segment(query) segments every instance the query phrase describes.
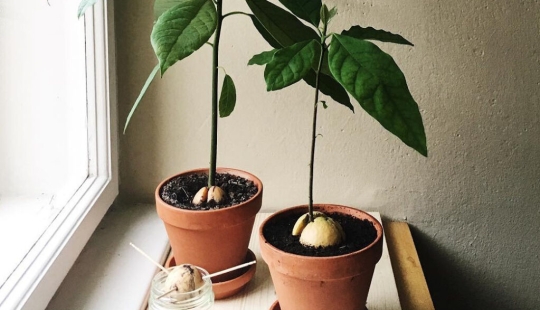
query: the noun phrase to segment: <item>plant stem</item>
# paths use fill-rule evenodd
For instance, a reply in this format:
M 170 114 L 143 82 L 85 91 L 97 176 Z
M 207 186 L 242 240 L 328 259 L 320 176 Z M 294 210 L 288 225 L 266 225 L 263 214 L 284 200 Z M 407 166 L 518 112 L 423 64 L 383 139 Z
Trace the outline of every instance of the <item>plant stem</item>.
M 238 11 L 232 11 L 234 12 L 230 12 L 224 15 L 223 14 L 223 19 L 229 16 L 241 14 L 240 15 L 250 16 L 250 15 L 244 12 Z
M 308 204 L 309 221 L 313 221 L 313 184 L 314 166 L 314 162 L 315 150 L 317 134 L 316 129 L 317 119 L 317 115 L 319 96 L 319 81 L 320 73 L 323 62 L 326 47 L 323 40 L 321 47 L 321 52 L 318 67 L 316 72 L 315 95 L 313 115 L 311 155 L 310 160 L 310 167 L 309 190 L 309 206 Z
M 221 26 L 223 18 L 222 11 L 222 0 L 216 0 L 217 20 L 216 30 L 214 38 L 213 50 L 212 79 L 212 109 L 211 132 L 211 139 L 210 162 L 208 184 L 208 188 L 215 185 L 217 153 L 217 141 L 218 119 L 218 93 L 219 49 L 219 43 L 221 30 Z

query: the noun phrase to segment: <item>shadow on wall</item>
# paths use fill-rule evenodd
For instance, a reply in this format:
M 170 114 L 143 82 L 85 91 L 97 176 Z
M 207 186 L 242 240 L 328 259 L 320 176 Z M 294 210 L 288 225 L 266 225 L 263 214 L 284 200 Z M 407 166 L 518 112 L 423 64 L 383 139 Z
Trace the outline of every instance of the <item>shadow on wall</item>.
M 482 309 L 497 310 L 513 310 L 518 309 L 523 310 L 528 309 L 519 305 L 528 304 L 526 300 L 519 300 L 519 296 L 512 296 L 505 291 L 503 287 L 497 285 L 495 280 L 490 278 L 485 274 L 466 264 L 455 259 L 456 255 L 447 248 L 443 247 L 432 237 L 424 233 L 414 226 L 410 226 L 411 231 L 433 301 L 436 309 L 441 310 L 449 309 L 454 310 L 458 309 L 462 310 L 471 309 L 478 310 Z

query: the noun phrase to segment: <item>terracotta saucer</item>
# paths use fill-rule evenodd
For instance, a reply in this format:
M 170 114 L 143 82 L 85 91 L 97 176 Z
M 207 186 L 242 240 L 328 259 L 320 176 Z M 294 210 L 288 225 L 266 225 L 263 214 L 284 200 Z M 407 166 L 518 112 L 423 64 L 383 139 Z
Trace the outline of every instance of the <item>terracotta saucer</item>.
M 269 310 L 281 310 L 279 303 L 279 302 L 277 299 L 271 306 Z
M 242 273 L 235 278 L 227 281 L 213 283 L 212 286 L 216 300 L 223 299 L 231 296 L 237 293 L 245 287 L 253 277 L 255 273 L 257 263 L 241 269 Z M 256 260 L 256 255 L 249 249 L 244 262 L 248 262 Z M 175 258 L 171 255 L 168 259 L 165 267 L 171 267 L 176 266 Z
M 269 310 L 281 310 L 279 303 L 279 301 L 277 300 L 270 306 Z M 368 310 L 366 306 L 365 310 Z

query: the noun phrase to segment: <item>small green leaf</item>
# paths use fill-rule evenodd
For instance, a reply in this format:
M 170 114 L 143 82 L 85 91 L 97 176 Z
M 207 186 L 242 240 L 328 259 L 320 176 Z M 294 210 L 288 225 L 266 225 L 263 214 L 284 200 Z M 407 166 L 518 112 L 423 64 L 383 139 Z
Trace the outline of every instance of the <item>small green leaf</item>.
M 234 83 L 232 79 L 229 75 L 225 75 L 222 86 L 221 93 L 219 101 L 219 114 L 221 118 L 229 116 L 233 111 L 235 107 L 236 99 L 236 89 Z
M 358 39 L 369 40 L 377 40 L 382 42 L 386 42 L 414 46 L 413 44 L 401 36 L 402 35 L 395 34 L 382 30 L 375 29 L 371 27 L 364 28 L 359 26 L 352 26 L 349 30 L 345 30 L 340 34 Z
M 78 10 L 78 18 L 82 17 L 85 13 L 87 9 L 97 3 L 97 0 L 82 0 L 79 5 Z
M 248 65 L 255 65 L 253 64 L 260 65 L 264 65 L 270 62 L 272 59 L 277 50 L 278 49 L 274 49 L 272 50 L 263 52 L 259 54 L 255 55 L 249 60 Z
M 168 10 L 161 15 L 154 26 L 151 36 L 151 42 L 160 63 L 161 72 L 162 76 L 170 66 L 188 56 L 205 44 L 215 31 L 217 19 L 217 15 L 215 7 L 212 0 L 183 0 L 181 3 Z
M 324 109 L 327 109 L 328 107 L 326 103 L 326 101 L 320 101 L 323 106 Z
M 159 70 L 159 65 L 156 65 L 156 66 L 152 71 L 146 81 L 140 93 L 130 111 L 126 120 L 123 132 L 125 134 L 126 131 L 129 123 L 134 113 L 143 97 L 149 86 L 155 77 L 157 73 Z
M 294 14 L 298 17 L 310 23 L 316 27 L 318 26 L 320 19 L 320 9 L 322 4 L 322 0 L 279 0 L 282 4 Z
M 154 5 L 154 21 L 156 21 L 164 12 L 177 5 L 181 3 L 186 0 L 155 0 Z
M 329 63 L 331 71 L 338 82 L 358 101 L 362 108 L 372 116 L 384 127 L 422 155 L 427 156 L 426 138 L 420 112 L 417 104 L 410 93 L 404 75 L 391 56 L 385 53 L 374 44 L 368 41 L 356 39 L 348 36 L 334 34 L 329 53 Z
M 246 0 L 249 7 L 259 21 L 265 29 L 281 46 L 286 47 L 294 44 L 300 42 L 313 39 L 319 41 L 319 38 L 316 32 L 312 29 L 304 24 L 292 14 L 265 0 Z M 260 34 L 264 37 L 263 33 Z
M 309 40 L 292 45 L 276 51 L 271 61 L 266 66 L 264 73 L 264 75 L 268 91 L 278 90 L 293 84 L 302 79 L 311 69 L 314 62 L 318 61 L 321 51 L 320 43 L 314 40 Z
M 337 13 L 337 8 L 335 7 L 329 10 L 327 6 L 325 5 L 323 5 L 320 10 L 321 22 L 322 20 L 323 24 L 328 25 L 331 20 Z
M 349 95 L 342 85 L 337 82 L 333 77 L 322 74 L 319 77 L 319 90 L 325 95 L 329 96 L 337 102 L 345 106 L 354 112 L 354 108 L 350 101 Z M 312 87 L 315 88 L 316 81 L 316 77 L 315 73 L 312 69 L 304 78 L 305 82 Z

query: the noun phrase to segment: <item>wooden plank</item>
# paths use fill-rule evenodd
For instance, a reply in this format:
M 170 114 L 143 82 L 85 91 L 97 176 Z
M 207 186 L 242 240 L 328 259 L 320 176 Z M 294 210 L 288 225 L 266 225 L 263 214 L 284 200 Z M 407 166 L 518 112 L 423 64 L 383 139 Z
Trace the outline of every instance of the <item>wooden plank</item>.
M 385 233 L 387 237 L 388 248 L 395 277 L 401 305 L 403 310 L 435 310 L 424 275 L 416 250 L 408 224 L 404 222 L 387 222 L 385 226 Z

